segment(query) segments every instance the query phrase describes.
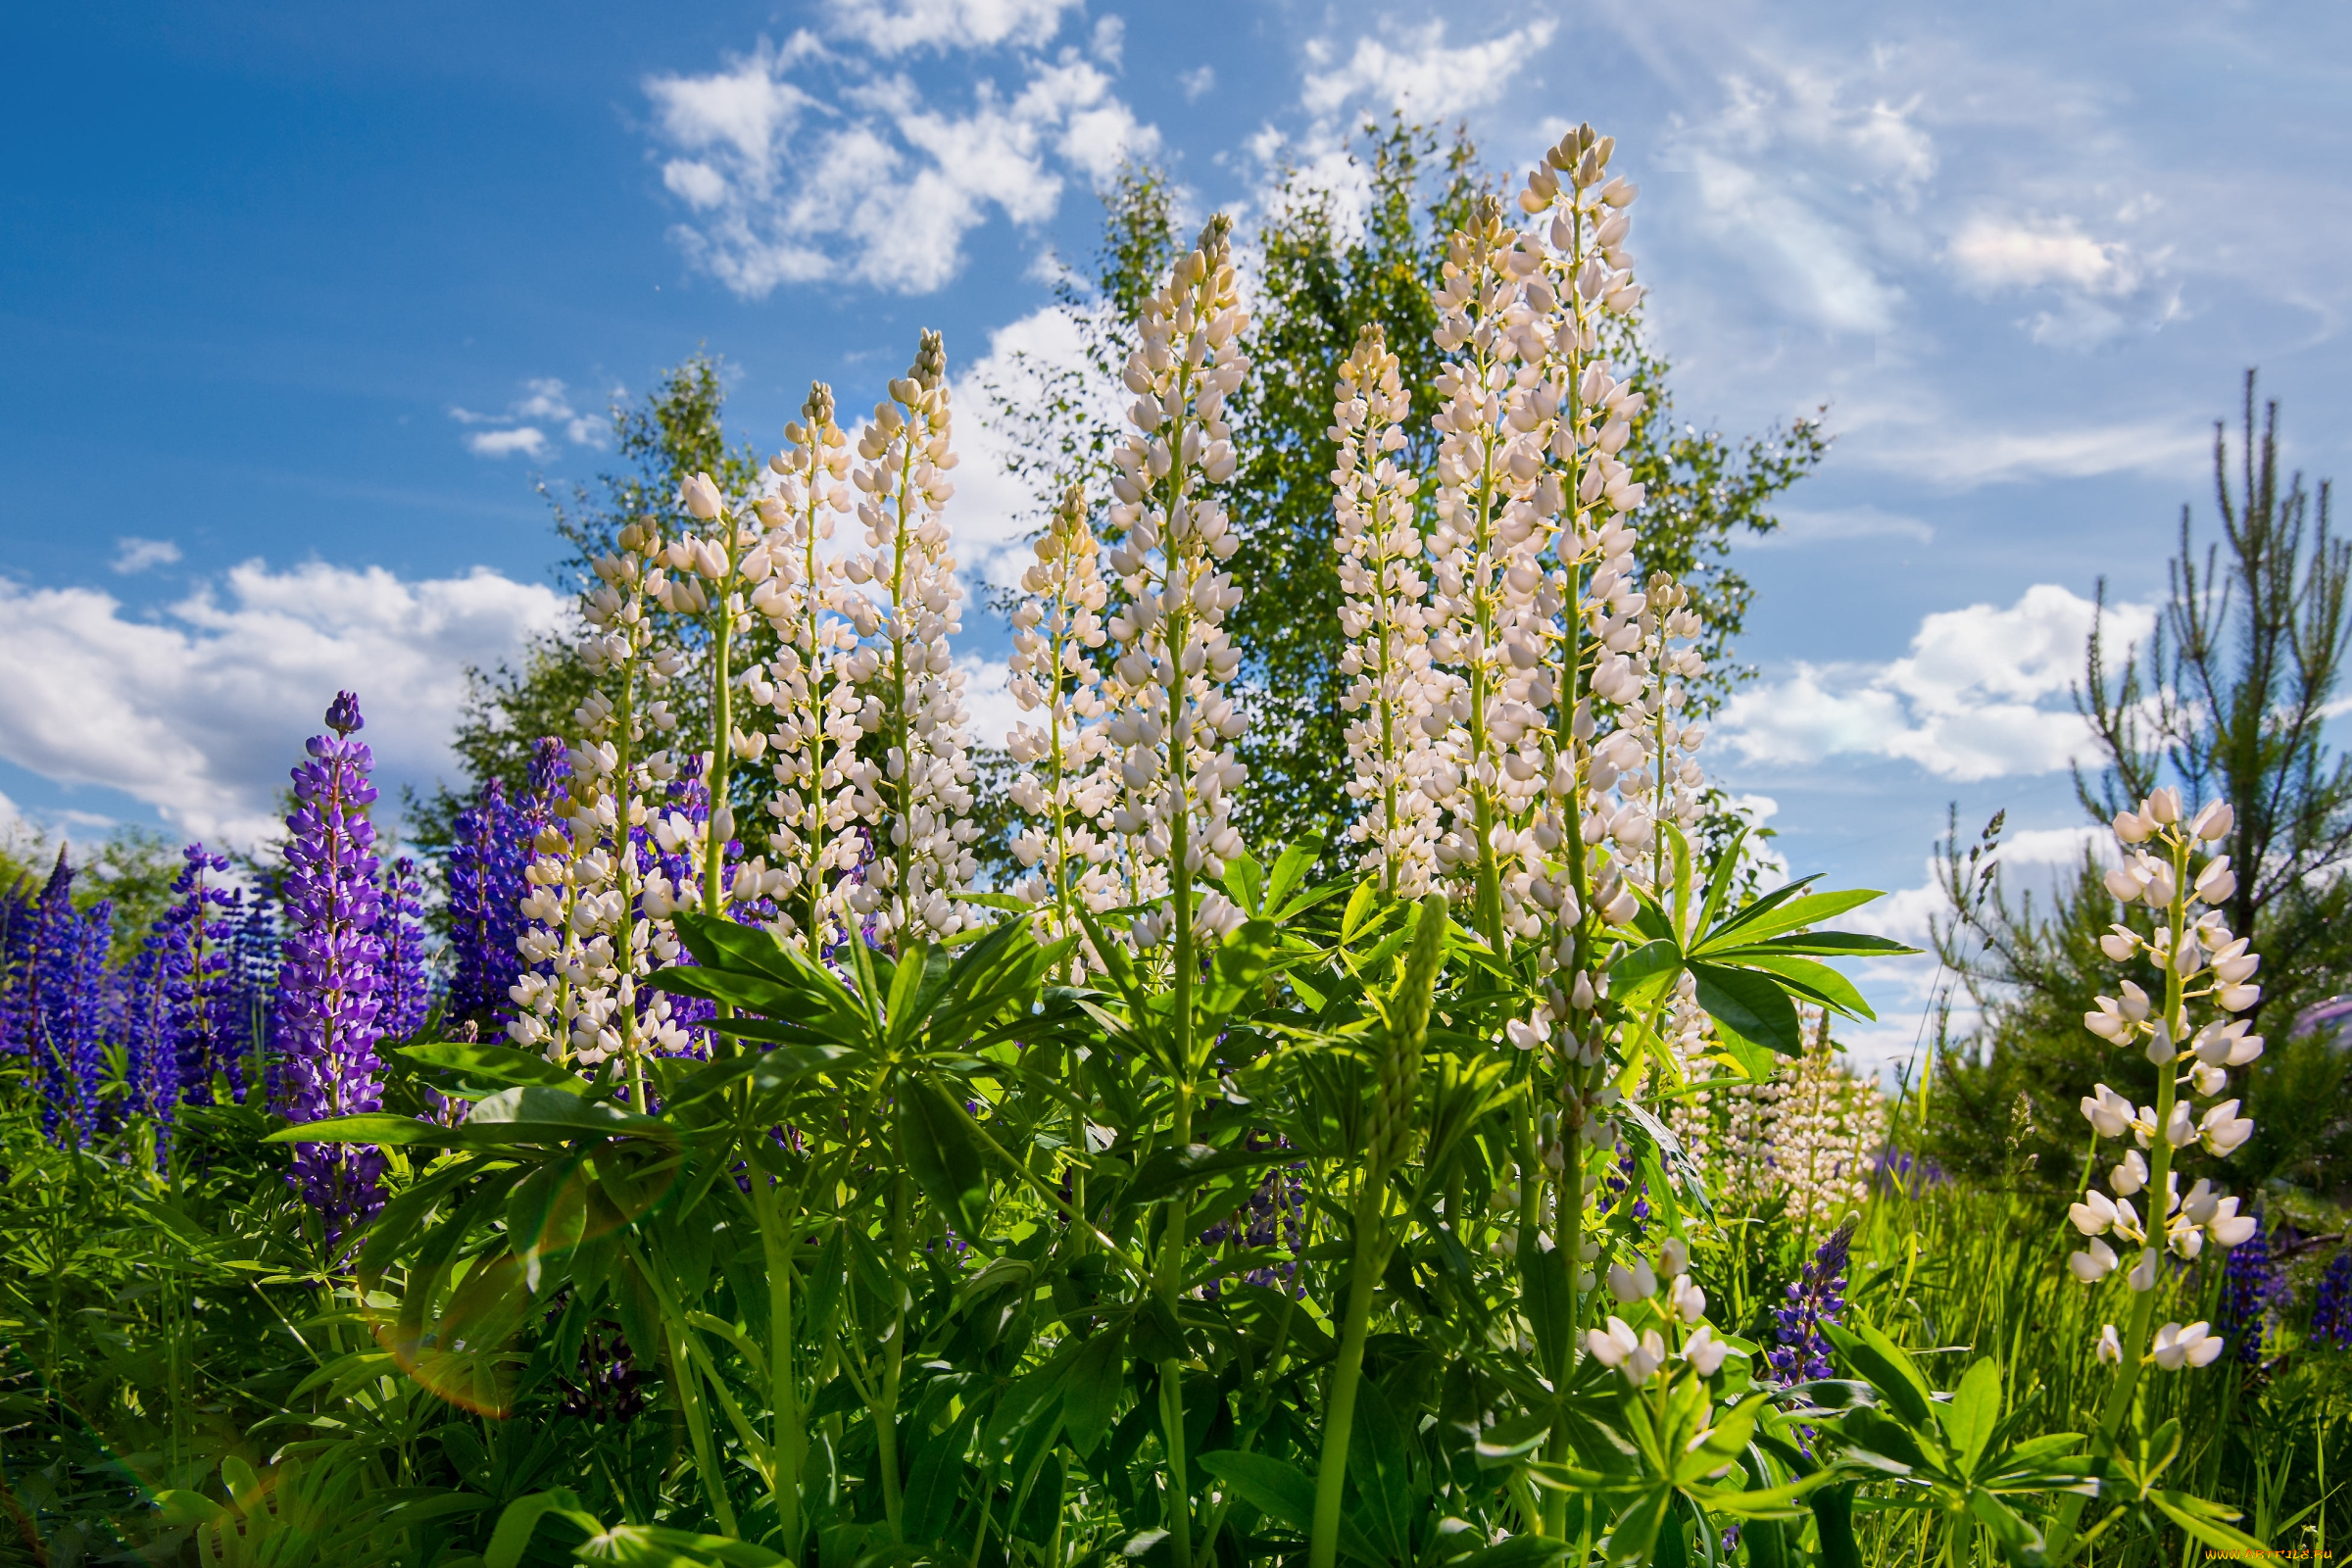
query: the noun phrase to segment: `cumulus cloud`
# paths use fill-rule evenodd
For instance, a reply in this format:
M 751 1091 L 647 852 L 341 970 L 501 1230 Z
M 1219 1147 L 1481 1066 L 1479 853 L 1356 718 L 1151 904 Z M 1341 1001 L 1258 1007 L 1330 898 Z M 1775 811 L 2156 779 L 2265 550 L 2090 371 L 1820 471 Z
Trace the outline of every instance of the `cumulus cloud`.
M 2139 268 L 2130 249 L 2120 242 L 2096 240 L 2081 232 L 2074 220 L 2024 222 L 1982 216 L 1970 221 L 1951 239 L 1950 258 L 1964 281 L 1985 290 L 2058 284 L 2093 293 L 2122 293 L 2136 285 Z
M 183 558 L 179 548 L 173 541 L 123 536 L 117 539 L 117 550 L 111 564 L 115 572 L 126 575 L 140 573 L 156 566 L 178 563 Z
M 831 28 L 885 56 L 919 50 L 978 49 L 1006 45 L 1034 48 L 1047 44 L 1059 29 L 1065 14 L 1080 8 L 1082 0 L 841 0 L 832 8 Z
M 603 420 L 575 410 L 565 381 L 548 376 L 525 381 L 525 396 L 512 403 L 504 414 L 480 414 L 453 405 L 449 416 L 460 424 L 473 427 L 463 437 L 468 450 L 481 457 L 502 458 L 517 455 L 543 460 L 554 448 L 546 426 L 557 428 L 574 446 L 604 446 L 608 430 Z
M 1181 74 L 1177 78 L 1178 84 L 1188 101 L 1196 102 L 1214 89 L 1216 78 L 1213 67 L 1206 64 Z
M 1359 37 L 1346 60 L 1339 60 L 1329 39 L 1309 40 L 1305 51 L 1311 69 L 1304 75 L 1301 103 L 1310 114 L 1327 118 L 1350 103 L 1361 102 L 1381 110 L 1397 109 L 1426 121 L 1438 121 L 1492 102 L 1506 90 L 1517 74 L 1549 43 L 1557 28 L 1552 19 L 1542 18 L 1483 42 L 1448 47 L 1443 19 L 1397 32 L 1395 46 L 1377 37 Z
M 1748 761 L 1794 768 L 1848 755 L 1909 760 L 1938 778 L 1963 781 L 2051 772 L 2087 755 L 2088 733 L 2068 696 L 2081 671 L 2095 606 L 2059 586 L 2038 583 L 2007 609 L 1979 605 L 1925 616 L 1907 657 L 1882 664 L 1797 665 L 1791 674 L 1738 694 L 1724 710 L 1724 736 Z M 2142 641 L 2153 627 L 2154 611 L 2145 605 L 2109 606 L 2109 633 L 2119 644 Z
M 270 829 L 284 777 L 336 689 L 359 692 L 386 790 L 456 775 L 449 729 L 464 693 L 464 668 L 514 657 L 532 634 L 561 625 L 565 606 L 552 590 L 478 569 L 466 576 L 405 581 L 380 568 L 354 569 L 315 563 L 279 571 L 254 560 L 202 586 L 154 619 L 130 618 L 113 596 L 85 588 L 31 588 L 0 578 L 0 665 L 15 673 L 0 688 L 0 758 L 61 783 L 122 789 L 189 834 L 247 843 Z
M 1067 46 L 1050 60 L 1019 54 L 1011 90 L 986 74 L 974 79 L 966 106 L 947 107 L 938 91 L 803 30 L 705 74 L 660 74 L 644 81 L 664 149 L 662 180 L 690 216 L 671 231 L 691 259 L 742 297 L 761 298 L 780 285 L 846 278 L 909 295 L 937 291 L 961 270 L 963 238 L 995 211 L 1018 224 L 1039 225 L 1057 212 L 1068 170 L 1103 181 L 1123 159 L 1156 149 L 1158 138 L 1111 89 L 1121 34 L 1116 26 L 1096 28 L 1089 53 Z M 988 4 L 904 0 L 850 6 L 832 19 L 836 37 L 885 57 L 915 48 L 1041 47 L 1057 31 L 1065 6 L 1010 0 Z

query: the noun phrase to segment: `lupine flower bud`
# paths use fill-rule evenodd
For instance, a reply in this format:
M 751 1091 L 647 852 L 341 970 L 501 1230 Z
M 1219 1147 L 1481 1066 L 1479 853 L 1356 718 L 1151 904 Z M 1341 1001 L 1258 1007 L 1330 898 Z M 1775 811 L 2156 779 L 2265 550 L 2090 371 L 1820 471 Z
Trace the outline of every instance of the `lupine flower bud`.
M 681 489 L 681 500 L 688 514 L 696 519 L 708 521 L 717 518 L 723 510 L 723 501 L 716 486 L 708 473 L 699 472 L 684 479 Z
M 2208 1110 L 2194 1131 L 2185 1137 L 2175 1134 L 2171 1140 L 2179 1146 L 2193 1141 L 2200 1142 L 2208 1152 L 2226 1157 L 2246 1142 L 2254 1129 L 2253 1121 L 2236 1115 L 2240 1101 L 2234 1099 L 2219 1103 Z M 2176 1105 L 2177 1120 L 2185 1125 L 2188 1113 L 2184 1106 Z
M 1683 1359 L 1702 1378 L 1712 1378 L 1721 1368 L 1730 1351 L 1730 1346 L 1714 1337 L 1710 1326 L 1700 1326 L 1690 1336 L 1683 1348 Z
M 2125 844 L 2136 845 L 2145 842 L 2152 830 L 2152 825 L 2131 810 L 2127 809 L 2118 813 L 2114 820 L 2114 831 Z
M 2094 1351 L 2097 1361 L 2112 1365 L 2120 1364 L 2123 1358 L 2123 1349 L 2120 1338 L 2114 1325 L 2108 1323 L 2103 1325 L 2095 1343 Z
M 2156 789 L 2142 805 L 2141 813 L 2144 818 L 2160 826 L 2174 825 L 2180 820 L 2180 804 L 2178 789 L 2167 786 Z
M 2228 837 L 2234 827 L 2233 808 L 2228 802 L 2214 802 L 2209 804 L 2198 813 L 2191 826 L 2191 832 L 2197 839 L 2209 843 L 2217 842 Z

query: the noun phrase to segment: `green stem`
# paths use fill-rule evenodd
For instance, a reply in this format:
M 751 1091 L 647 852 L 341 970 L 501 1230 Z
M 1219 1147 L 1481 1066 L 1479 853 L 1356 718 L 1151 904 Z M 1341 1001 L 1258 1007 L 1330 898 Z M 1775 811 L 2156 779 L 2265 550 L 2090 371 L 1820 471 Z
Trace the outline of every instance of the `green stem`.
M 1356 1204 L 1354 1253 L 1339 1349 L 1325 1404 L 1322 1446 L 1317 1477 L 1308 1568 L 1335 1568 L 1354 1406 L 1359 1386 L 1373 1293 L 1385 1263 L 1387 1238 L 1383 1212 L 1387 1173 L 1376 1169 L 1365 1173 L 1363 1190 Z

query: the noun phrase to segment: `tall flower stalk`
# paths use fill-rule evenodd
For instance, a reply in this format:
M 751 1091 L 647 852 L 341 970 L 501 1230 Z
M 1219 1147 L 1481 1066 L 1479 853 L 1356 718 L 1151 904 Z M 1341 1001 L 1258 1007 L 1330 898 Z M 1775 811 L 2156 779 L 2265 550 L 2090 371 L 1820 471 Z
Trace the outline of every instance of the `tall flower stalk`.
M 328 731 L 307 742 L 308 760 L 291 773 L 297 805 L 287 821 L 284 932 L 277 992 L 287 1117 L 297 1124 L 381 1109 L 381 1068 L 374 1050 L 381 1036 L 382 898 L 376 885 L 375 830 L 368 811 L 376 799 L 370 748 L 352 737 L 364 724 L 355 694 L 342 691 L 326 711 Z M 382 1157 L 372 1146 L 297 1145 L 294 1175 L 307 1203 L 318 1212 L 331 1247 L 380 1207 Z
M 856 808 L 874 833 L 876 857 L 865 881 L 849 895 L 852 909 L 871 919 L 876 939 L 894 945 L 946 939 L 976 920 L 956 899 L 976 871 L 970 811 L 973 770 L 964 751 L 963 674 L 954 667 L 948 639 L 960 630 L 958 586 L 942 507 L 954 493 L 951 397 L 940 334 L 926 329 L 908 375 L 895 379 L 857 442 L 858 465 L 853 471 L 867 550 L 851 555 L 844 569 L 852 584 L 872 586 L 872 597 L 852 596 L 847 605 L 864 643 L 851 662 L 864 696 L 858 719 L 876 746 L 844 768 L 857 785 Z
M 1339 370 L 1332 430 L 1339 446 L 1333 485 L 1344 632 L 1350 639 L 1340 667 L 1352 680 L 1342 705 L 1352 715 L 1346 736 L 1354 774 L 1348 793 L 1364 807 L 1349 836 L 1365 847 L 1360 864 L 1377 872 L 1388 895 L 1414 899 L 1431 887 L 1439 820 L 1429 773 L 1441 761 L 1431 743 L 1448 728 L 1447 682 L 1432 668 L 1423 542 L 1415 515 L 1418 477 L 1400 463 L 1411 403 L 1380 325 L 1366 327 Z
M 2125 1265 L 2110 1238 L 2138 1254 L 2125 1273 L 2133 1294 L 2126 1327 L 2103 1329 L 2097 1353 L 2117 1369 L 2094 1435 L 2102 1452 L 2116 1445 L 2143 1368 L 2204 1367 L 2222 1354 L 2226 1342 L 2205 1323 L 2155 1322 L 2165 1253 L 2193 1260 L 2208 1242 L 2230 1249 L 2254 1237 L 2259 1223 L 2204 1175 L 2183 1195 L 2181 1165 L 2197 1153 L 2224 1160 L 2251 1136 L 2254 1126 L 2228 1092 L 2230 1071 L 2258 1059 L 2264 1044 L 2240 1017 L 2259 1003 L 2258 958 L 2227 925 L 2225 909 L 2237 885 L 2229 857 L 2206 850 L 2228 839 L 2235 822 L 2231 805 L 2218 801 L 2186 815 L 2178 791 L 2167 786 L 2113 822 L 2124 859 L 2104 880 L 2121 904 L 2145 908 L 2151 928 L 2145 935 L 2119 921 L 2101 943 L 2111 962 L 2146 961 L 2161 979 L 2157 997 L 2128 979 L 2083 1018 L 2087 1030 L 2117 1048 L 2138 1050 L 2158 1068 L 2155 1104 L 2137 1106 L 2102 1082 L 2081 1104 L 2097 1141 L 2131 1138 L 2120 1159 L 2106 1174 L 2106 1192 L 2091 1184 L 2068 1216 L 2085 1244 L 2067 1260 L 2076 1279 L 2093 1285 Z M 2080 1499 L 2069 1498 L 2051 1548 L 2063 1552 L 2081 1512 Z
M 786 425 L 787 450 L 768 460 L 776 489 L 758 506 L 769 529 L 768 573 L 751 592 L 750 607 L 766 617 L 780 647 L 765 672 L 747 688 L 755 702 L 764 702 L 774 716 L 765 740 L 774 786 L 765 808 L 775 820 L 766 838 L 775 873 L 779 932 L 818 953 L 845 936 L 853 922 L 847 908 L 848 877 L 859 862 L 863 843 L 854 824 L 856 788 L 847 775 L 860 735 L 860 702 L 847 665 L 858 634 L 842 609 L 846 587 L 838 553 L 828 548 L 841 516 L 852 511 L 850 442 L 836 422 L 831 387 L 814 382 L 796 421 Z
M 1072 485 L 1064 493 L 1020 580 L 1024 598 L 1014 611 L 1009 690 L 1020 710 L 1036 719 L 1018 723 L 1006 738 L 1008 754 L 1026 769 L 1012 784 L 1009 796 L 1026 820 L 1010 847 L 1028 874 L 1014 884 L 1014 894 L 1039 910 L 1032 923 L 1041 942 L 1080 934 L 1079 953 L 1087 948 L 1077 910 L 1101 911 L 1119 901 L 1115 876 L 1108 867 L 1113 844 L 1104 827 L 1116 788 L 1107 764 L 1106 706 L 1095 652 L 1107 642 L 1103 617 L 1107 589 L 1082 488 Z
M 1249 370 L 1239 341 L 1247 323 L 1231 260 L 1229 221 L 1219 214 L 1138 312 L 1141 344 L 1124 367 L 1130 430 L 1112 454 L 1117 467 L 1110 520 L 1123 536 L 1109 558 L 1126 599 L 1106 628 L 1121 650 L 1109 681 L 1115 714 L 1106 727 L 1129 797 L 1123 829 L 1140 842 L 1146 863 L 1165 866 L 1170 893 L 1164 911 L 1137 920 L 1137 946 L 1150 951 L 1172 933 L 1167 968 L 1173 1001 L 1169 1068 L 1176 1147 L 1188 1146 L 1201 1067 L 1192 1024 L 1200 947 L 1238 926 L 1241 913 L 1215 893 L 1194 907 L 1196 877 L 1218 876 L 1243 844 L 1230 819 L 1230 793 L 1246 776 L 1231 743 L 1242 731 L 1244 717 L 1224 691 L 1242 658 L 1221 622 L 1241 594 L 1219 565 L 1239 549 L 1226 511 L 1207 491 L 1231 479 L 1236 466 L 1224 403 Z M 1177 1562 L 1190 1563 L 1192 1526 L 1179 1361 L 1171 1356 L 1159 1364 L 1159 1414 L 1171 1460 L 1166 1515 Z M 1172 1317 L 1183 1281 L 1183 1252 L 1193 1228 L 1182 1197 L 1173 1201 L 1154 1267 L 1154 1286 Z

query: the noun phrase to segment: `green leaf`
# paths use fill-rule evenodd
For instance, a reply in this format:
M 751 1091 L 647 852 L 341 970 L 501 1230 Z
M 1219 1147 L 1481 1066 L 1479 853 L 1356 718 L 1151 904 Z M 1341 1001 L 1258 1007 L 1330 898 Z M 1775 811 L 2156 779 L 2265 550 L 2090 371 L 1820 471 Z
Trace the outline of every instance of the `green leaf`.
M 482 1557 L 484 1568 L 518 1568 L 540 1520 L 551 1514 L 570 1522 L 592 1537 L 602 1533 L 602 1523 L 584 1510 L 578 1497 L 567 1489 L 559 1488 L 517 1498 L 504 1509 Z
M 1650 993 L 1672 983 L 1683 968 L 1683 955 L 1678 945 L 1670 939 L 1660 938 L 1643 944 L 1623 955 L 1608 969 L 1609 988 L 1613 998 L 1629 1010 L 1640 1010 L 1650 999 Z
M 1778 890 L 1746 906 L 1713 931 L 1699 945 L 1699 955 L 1708 955 L 1718 944 L 1746 943 L 1820 923 L 1884 896 L 1881 892 L 1869 889 L 1795 897 L 1816 878 L 1810 877 Z
M 393 1048 L 395 1054 L 423 1065 L 457 1072 L 469 1079 L 513 1086 L 542 1086 L 560 1089 L 575 1095 L 584 1093 L 589 1086 L 580 1076 L 530 1053 L 498 1045 L 466 1042 L 439 1041 Z
M 455 1129 L 388 1112 L 371 1112 L 328 1118 L 278 1129 L 265 1136 L 265 1143 L 312 1143 L 335 1145 L 365 1144 L 381 1146 L 456 1148 L 462 1146 Z
M 2038 1568 L 2043 1561 L 2043 1542 L 2040 1532 L 1999 1497 L 1979 1489 L 1971 1488 L 1968 1496 L 1969 1509 L 1993 1537 L 2006 1560 L 2033 1568 Z M 1980 1366 L 1989 1365 L 1989 1361 L 1979 1361 Z
M 1844 1359 L 1874 1386 L 1881 1398 L 1916 1432 L 1923 1428 L 1935 1429 L 1930 1391 L 1911 1359 L 1867 1321 L 1858 1317 L 1848 1326 L 1825 1323 L 1822 1327 Z
M 1569 1544 L 1539 1535 L 1529 1534 L 1512 1537 L 1500 1543 L 1450 1560 L 1447 1568 L 1542 1568 L 1564 1557 L 1570 1549 Z
M 1694 961 L 1688 966 L 1694 979 L 1696 1000 L 1727 1036 L 1764 1047 L 1780 1054 L 1792 1057 L 1802 1055 L 1802 1032 L 1795 1007 L 1776 979 L 1752 971 Z
M 477 1102 L 456 1133 L 466 1148 L 521 1143 L 553 1144 L 579 1138 L 631 1136 L 670 1143 L 677 1142 L 677 1132 L 662 1121 L 557 1090 L 535 1087 L 506 1089 Z
M 1196 1461 L 1200 1469 L 1230 1486 L 1244 1499 L 1266 1516 L 1303 1535 L 1311 1531 L 1314 1511 L 1314 1483 L 1292 1464 L 1258 1453 L 1234 1450 L 1217 1450 L 1200 1454 Z
M 927 1076 L 911 1075 L 902 1080 L 898 1100 L 898 1130 L 902 1152 L 920 1189 L 966 1243 L 980 1244 L 990 1186 L 977 1131 L 965 1109 Z M 917 967 L 910 963 L 902 967 L 902 975 Z
M 1975 1361 L 1963 1377 L 1951 1402 L 1938 1407 L 1937 1411 L 1962 1475 L 1971 1475 L 1998 1424 L 2002 1405 L 2001 1381 L 1997 1368 L 1988 1356 Z
M 1063 1386 L 1063 1421 L 1072 1448 L 1083 1458 L 1091 1455 L 1108 1430 L 1125 1388 L 1124 1359 L 1125 1323 L 1107 1325 L 1087 1341 L 1072 1363 Z
M 2192 1538 L 2211 1547 L 2253 1555 L 2262 1551 L 2263 1544 L 2221 1521 L 2239 1517 L 2237 1513 L 2187 1494 L 2155 1490 L 2147 1494 L 2147 1500 Z
M 1736 955 L 1717 955 L 1714 961 L 1779 978 L 1786 990 L 1796 992 L 1844 1015 L 1874 1020 L 1876 1016 L 1859 991 L 1844 975 L 1811 958 L 1780 955 L 1751 956 L 1753 950 L 1737 950 Z

